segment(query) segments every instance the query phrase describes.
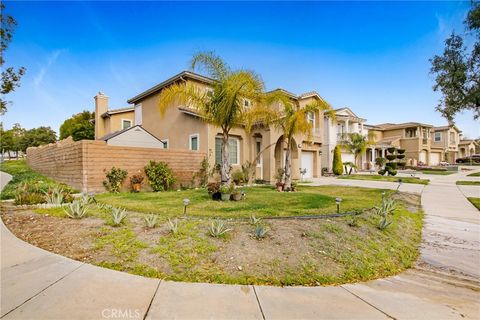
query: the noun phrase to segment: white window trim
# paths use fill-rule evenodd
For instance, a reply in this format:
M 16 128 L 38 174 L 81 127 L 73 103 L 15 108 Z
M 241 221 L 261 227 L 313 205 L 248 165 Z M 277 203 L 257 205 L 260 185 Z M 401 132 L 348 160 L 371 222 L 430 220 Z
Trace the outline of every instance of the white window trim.
M 257 138 L 255 141 L 255 157 L 259 156 L 258 155 L 257 150 L 257 143 L 260 142 L 260 151 L 259 162 L 257 163 L 256 164 L 257 167 L 262 167 L 263 165 L 263 154 L 261 154 L 262 150 L 261 151 L 262 145 L 262 140 L 261 138 Z
M 194 151 L 199 151 L 200 149 L 200 140 L 199 135 L 200 134 L 197 133 L 189 135 L 189 150 Z M 192 139 L 193 137 L 197 137 L 197 150 L 192 150 Z
M 243 107 L 248 108 L 249 108 L 253 105 L 252 104 L 251 100 L 244 98 L 243 101 Z M 247 102 L 247 106 L 246 104 Z
M 122 130 L 127 129 L 125 128 L 124 127 L 124 121 L 128 121 L 130 124 L 131 125 L 127 128 L 129 128 L 133 126 L 132 124 L 132 120 L 128 119 L 121 119 L 121 126 Z
M 169 149 L 169 139 L 160 139 L 162 142 L 167 144 L 167 147 L 166 148 L 164 147 L 163 149 Z
M 441 132 L 437 132 L 435 133 L 434 134 L 434 142 L 441 142 L 442 140 L 442 136 Z M 437 141 L 437 134 L 439 134 L 439 138 Z
M 234 165 L 239 165 L 240 163 L 240 139 L 236 137 L 229 137 L 229 139 L 235 139 L 237 142 L 237 162 L 235 163 L 232 162 L 229 164 Z

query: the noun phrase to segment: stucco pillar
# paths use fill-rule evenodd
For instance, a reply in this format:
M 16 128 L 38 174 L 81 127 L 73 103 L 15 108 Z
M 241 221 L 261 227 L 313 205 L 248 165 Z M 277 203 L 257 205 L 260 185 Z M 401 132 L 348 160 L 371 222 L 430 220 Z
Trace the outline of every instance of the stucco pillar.
M 381 157 L 384 158 L 385 158 L 385 153 L 386 149 L 384 148 L 382 148 L 382 152 Z
M 345 133 L 348 134 L 349 132 L 349 119 L 346 119 L 345 122 Z
M 375 148 L 372 148 L 371 151 L 371 158 L 372 166 L 375 162 Z

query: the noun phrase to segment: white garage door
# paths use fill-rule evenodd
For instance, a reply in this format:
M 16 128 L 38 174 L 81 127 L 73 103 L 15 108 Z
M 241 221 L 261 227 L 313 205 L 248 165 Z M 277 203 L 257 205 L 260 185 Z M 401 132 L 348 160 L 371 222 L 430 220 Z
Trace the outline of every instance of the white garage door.
M 424 164 L 428 163 L 426 161 L 426 153 L 427 155 L 426 151 L 422 151 L 419 153 L 419 157 L 418 161 L 424 163 Z
M 306 179 L 314 177 L 313 176 L 313 153 L 311 152 L 307 152 L 303 151 L 301 155 L 301 166 L 302 170 L 306 168 L 306 172 L 304 176 L 302 176 Z
M 429 165 L 438 165 L 440 163 L 441 155 L 440 153 L 431 153 L 430 156 L 430 161 Z

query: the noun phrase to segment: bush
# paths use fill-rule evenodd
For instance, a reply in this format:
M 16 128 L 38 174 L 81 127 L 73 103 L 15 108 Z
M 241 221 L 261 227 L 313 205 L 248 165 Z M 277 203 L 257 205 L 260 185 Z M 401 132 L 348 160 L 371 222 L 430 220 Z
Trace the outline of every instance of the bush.
M 339 146 L 337 145 L 334 150 L 333 165 L 333 173 L 336 175 L 340 175 L 343 173 L 343 169 L 341 155 L 341 151 Z
M 386 163 L 386 159 L 381 157 L 379 157 L 375 159 L 375 164 L 380 167 L 383 167 L 385 164 Z
M 40 184 L 33 182 L 25 182 L 21 184 L 16 188 L 14 196 L 14 205 L 26 205 L 37 204 L 46 202 L 45 196 L 45 192 Z
M 392 169 L 390 170 L 388 170 L 388 175 L 393 176 L 395 176 L 397 173 L 397 171 Z
M 196 184 L 202 187 L 203 187 L 207 186 L 210 173 L 210 166 L 207 158 L 205 156 L 201 162 L 201 167 L 198 172 L 196 172 L 193 176 L 193 182 L 194 186 Z M 213 176 L 213 171 L 212 174 Z
M 207 188 L 208 193 L 211 194 L 217 193 L 220 192 L 220 186 L 221 186 L 220 182 L 210 182 L 212 183 L 208 183 Z
M 103 184 L 107 191 L 115 193 L 118 193 L 120 190 L 127 177 L 128 173 L 127 171 L 120 168 L 117 168 L 113 166 L 109 171 L 104 170 L 107 179 L 103 181 Z
M 406 165 L 406 162 L 402 161 L 403 162 L 397 162 L 398 168 L 403 169 L 401 170 L 405 169 Z
M 395 160 L 397 157 L 398 156 L 393 154 L 390 154 L 386 155 L 386 158 L 390 161 Z
M 397 149 L 397 153 L 400 154 L 404 154 L 405 153 L 405 149 Z
M 385 175 L 386 171 L 387 170 L 382 169 L 378 171 L 378 174 L 383 175 Z
M 405 154 L 398 154 L 397 157 L 397 159 L 404 159 L 405 158 Z
M 148 165 L 144 167 L 145 173 L 149 181 L 150 185 L 155 192 L 168 190 L 172 189 L 175 182 L 176 182 L 176 178 L 175 178 L 172 170 L 166 162 L 160 162 L 150 161 Z
M 395 152 L 396 148 L 394 147 L 391 147 L 387 148 L 387 151 L 391 154 L 393 154 Z
M 396 170 L 397 168 L 397 163 L 395 162 L 390 162 L 385 164 L 385 168 L 392 169 L 392 170 Z
M 232 177 L 233 182 L 237 185 L 239 185 L 245 182 L 246 181 L 246 177 L 244 171 L 242 170 L 238 170 L 238 169 L 233 172 L 231 177 Z

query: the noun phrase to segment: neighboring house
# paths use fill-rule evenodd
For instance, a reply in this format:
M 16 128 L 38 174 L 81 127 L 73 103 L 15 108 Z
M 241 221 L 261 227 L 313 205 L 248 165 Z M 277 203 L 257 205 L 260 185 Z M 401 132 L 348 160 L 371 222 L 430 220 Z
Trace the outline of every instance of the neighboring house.
M 328 169 L 328 171 L 332 171 L 334 149 L 336 145 L 340 145 L 345 141 L 349 139 L 350 134 L 355 133 L 361 134 L 367 136 L 368 130 L 364 127 L 365 119 L 359 117 L 348 107 L 335 109 L 335 120 L 326 115 L 324 118 L 324 141 L 322 149 L 322 159 L 323 167 Z M 354 162 L 354 154 L 342 148 L 341 154 L 342 162 Z M 362 157 L 358 156 L 357 163 L 358 168 L 364 168 L 362 159 L 366 156 L 362 154 Z
M 458 158 L 461 158 L 471 156 L 475 154 L 478 154 L 478 150 L 480 147 L 480 143 L 475 140 L 466 139 L 464 140 L 460 140 L 458 148 L 459 148 L 459 151 Z
M 461 131 L 457 127 L 453 125 L 448 126 L 434 127 L 433 132 L 429 165 L 430 164 L 434 165 L 444 161 L 450 163 L 454 163 L 459 156 L 458 154 L 459 150 L 459 144 L 461 135 Z
M 172 84 L 182 82 L 188 82 L 204 90 L 209 90 L 214 80 L 192 72 L 184 71 L 128 100 L 134 107 L 115 110 L 108 110 L 108 97 L 100 93 L 95 97 L 96 107 L 96 139 L 121 129 L 124 120 L 131 120 L 133 124 L 141 127 L 163 142 L 166 148 L 192 150 L 206 153 L 211 167 L 221 162 L 221 129 L 205 122 L 193 106 L 173 104 L 162 117 L 158 107 L 158 98 L 162 89 Z M 233 170 L 240 169 L 241 165 L 249 161 L 255 164 L 256 168 L 255 173 L 256 178 L 272 182 L 278 169 L 283 168 L 285 159 L 285 147 L 282 137 L 282 133 L 272 127 L 257 125 L 249 132 L 240 126 L 230 130 L 229 155 Z M 311 141 L 307 141 L 306 137 L 294 137 L 292 156 L 292 177 L 299 180 L 301 168 L 307 169 L 304 178 L 317 177 L 321 176 L 321 151 L 323 140 L 323 111 L 308 115 L 314 129 Z M 316 92 L 310 92 L 297 96 L 282 89 L 278 89 L 289 95 L 293 103 L 301 108 L 315 100 L 322 99 Z M 245 108 L 250 107 L 250 101 L 244 100 Z
M 158 148 L 166 148 L 165 143 L 147 131 L 139 125 L 135 125 L 115 132 L 110 133 L 97 140 L 103 140 L 109 145 L 118 146 L 135 147 Z

